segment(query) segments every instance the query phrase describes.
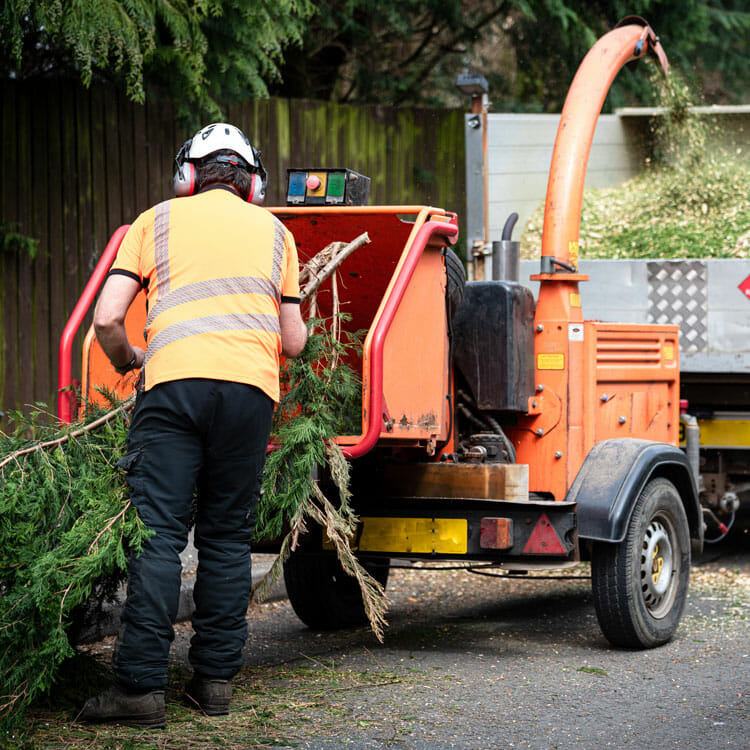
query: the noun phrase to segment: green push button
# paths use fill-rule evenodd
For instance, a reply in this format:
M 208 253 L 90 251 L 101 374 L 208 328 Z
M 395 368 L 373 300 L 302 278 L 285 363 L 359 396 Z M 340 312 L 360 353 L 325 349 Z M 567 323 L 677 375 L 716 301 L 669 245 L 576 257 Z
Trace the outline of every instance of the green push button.
M 343 198 L 345 186 L 345 173 L 340 172 L 329 173 L 328 180 L 327 196 L 334 198 Z

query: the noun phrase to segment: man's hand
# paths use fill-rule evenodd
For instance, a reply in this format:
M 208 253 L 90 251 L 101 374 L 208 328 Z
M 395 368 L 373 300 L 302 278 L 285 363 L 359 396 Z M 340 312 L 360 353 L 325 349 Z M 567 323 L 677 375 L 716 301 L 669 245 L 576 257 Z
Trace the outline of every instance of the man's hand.
M 139 369 L 143 366 L 144 358 L 144 352 L 141 348 L 133 346 L 133 354 L 130 360 L 126 364 L 118 366 L 113 361 L 112 363 L 117 373 L 123 375 L 135 369 Z

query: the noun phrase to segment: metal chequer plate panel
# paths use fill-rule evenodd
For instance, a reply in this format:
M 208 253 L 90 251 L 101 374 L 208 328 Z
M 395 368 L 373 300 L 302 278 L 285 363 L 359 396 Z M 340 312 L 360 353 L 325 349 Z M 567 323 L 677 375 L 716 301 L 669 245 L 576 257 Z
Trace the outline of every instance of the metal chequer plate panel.
M 649 308 L 648 313 L 648 322 L 660 324 L 680 324 L 680 350 L 687 355 L 705 350 L 707 345 L 707 327 L 706 323 L 707 301 L 707 277 L 705 260 L 682 260 L 680 261 L 655 261 L 647 263 Z

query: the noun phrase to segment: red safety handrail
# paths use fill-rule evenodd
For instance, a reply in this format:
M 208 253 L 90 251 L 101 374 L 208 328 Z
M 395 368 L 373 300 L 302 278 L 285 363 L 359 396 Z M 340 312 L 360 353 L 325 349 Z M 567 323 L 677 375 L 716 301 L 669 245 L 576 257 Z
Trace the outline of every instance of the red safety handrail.
M 383 398 L 383 351 L 386 337 L 401 301 L 419 260 L 432 235 L 440 235 L 454 242 L 457 238 L 458 228 L 455 216 L 450 222 L 426 221 L 418 231 L 404 261 L 403 265 L 376 325 L 373 334 L 371 346 L 369 382 L 370 397 L 368 415 L 368 427 L 359 442 L 349 447 L 342 447 L 343 454 L 348 458 L 357 458 L 369 452 L 376 444 L 382 430 Z
M 66 424 L 72 422 L 73 407 L 76 397 L 71 388 L 72 384 L 71 364 L 73 340 L 84 318 L 95 298 L 115 258 L 122 240 L 130 225 L 122 225 L 114 232 L 109 241 L 64 328 L 60 339 L 59 350 L 58 377 L 58 419 Z

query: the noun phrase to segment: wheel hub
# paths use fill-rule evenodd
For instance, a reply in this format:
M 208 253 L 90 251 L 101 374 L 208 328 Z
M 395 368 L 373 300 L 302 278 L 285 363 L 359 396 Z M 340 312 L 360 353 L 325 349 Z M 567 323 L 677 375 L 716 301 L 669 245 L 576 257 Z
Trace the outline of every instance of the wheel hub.
M 659 519 L 652 519 L 645 531 L 642 547 L 640 569 L 641 588 L 645 604 L 653 616 L 657 617 L 667 611 L 669 607 L 675 574 L 673 554 L 673 549 L 668 530 Z

